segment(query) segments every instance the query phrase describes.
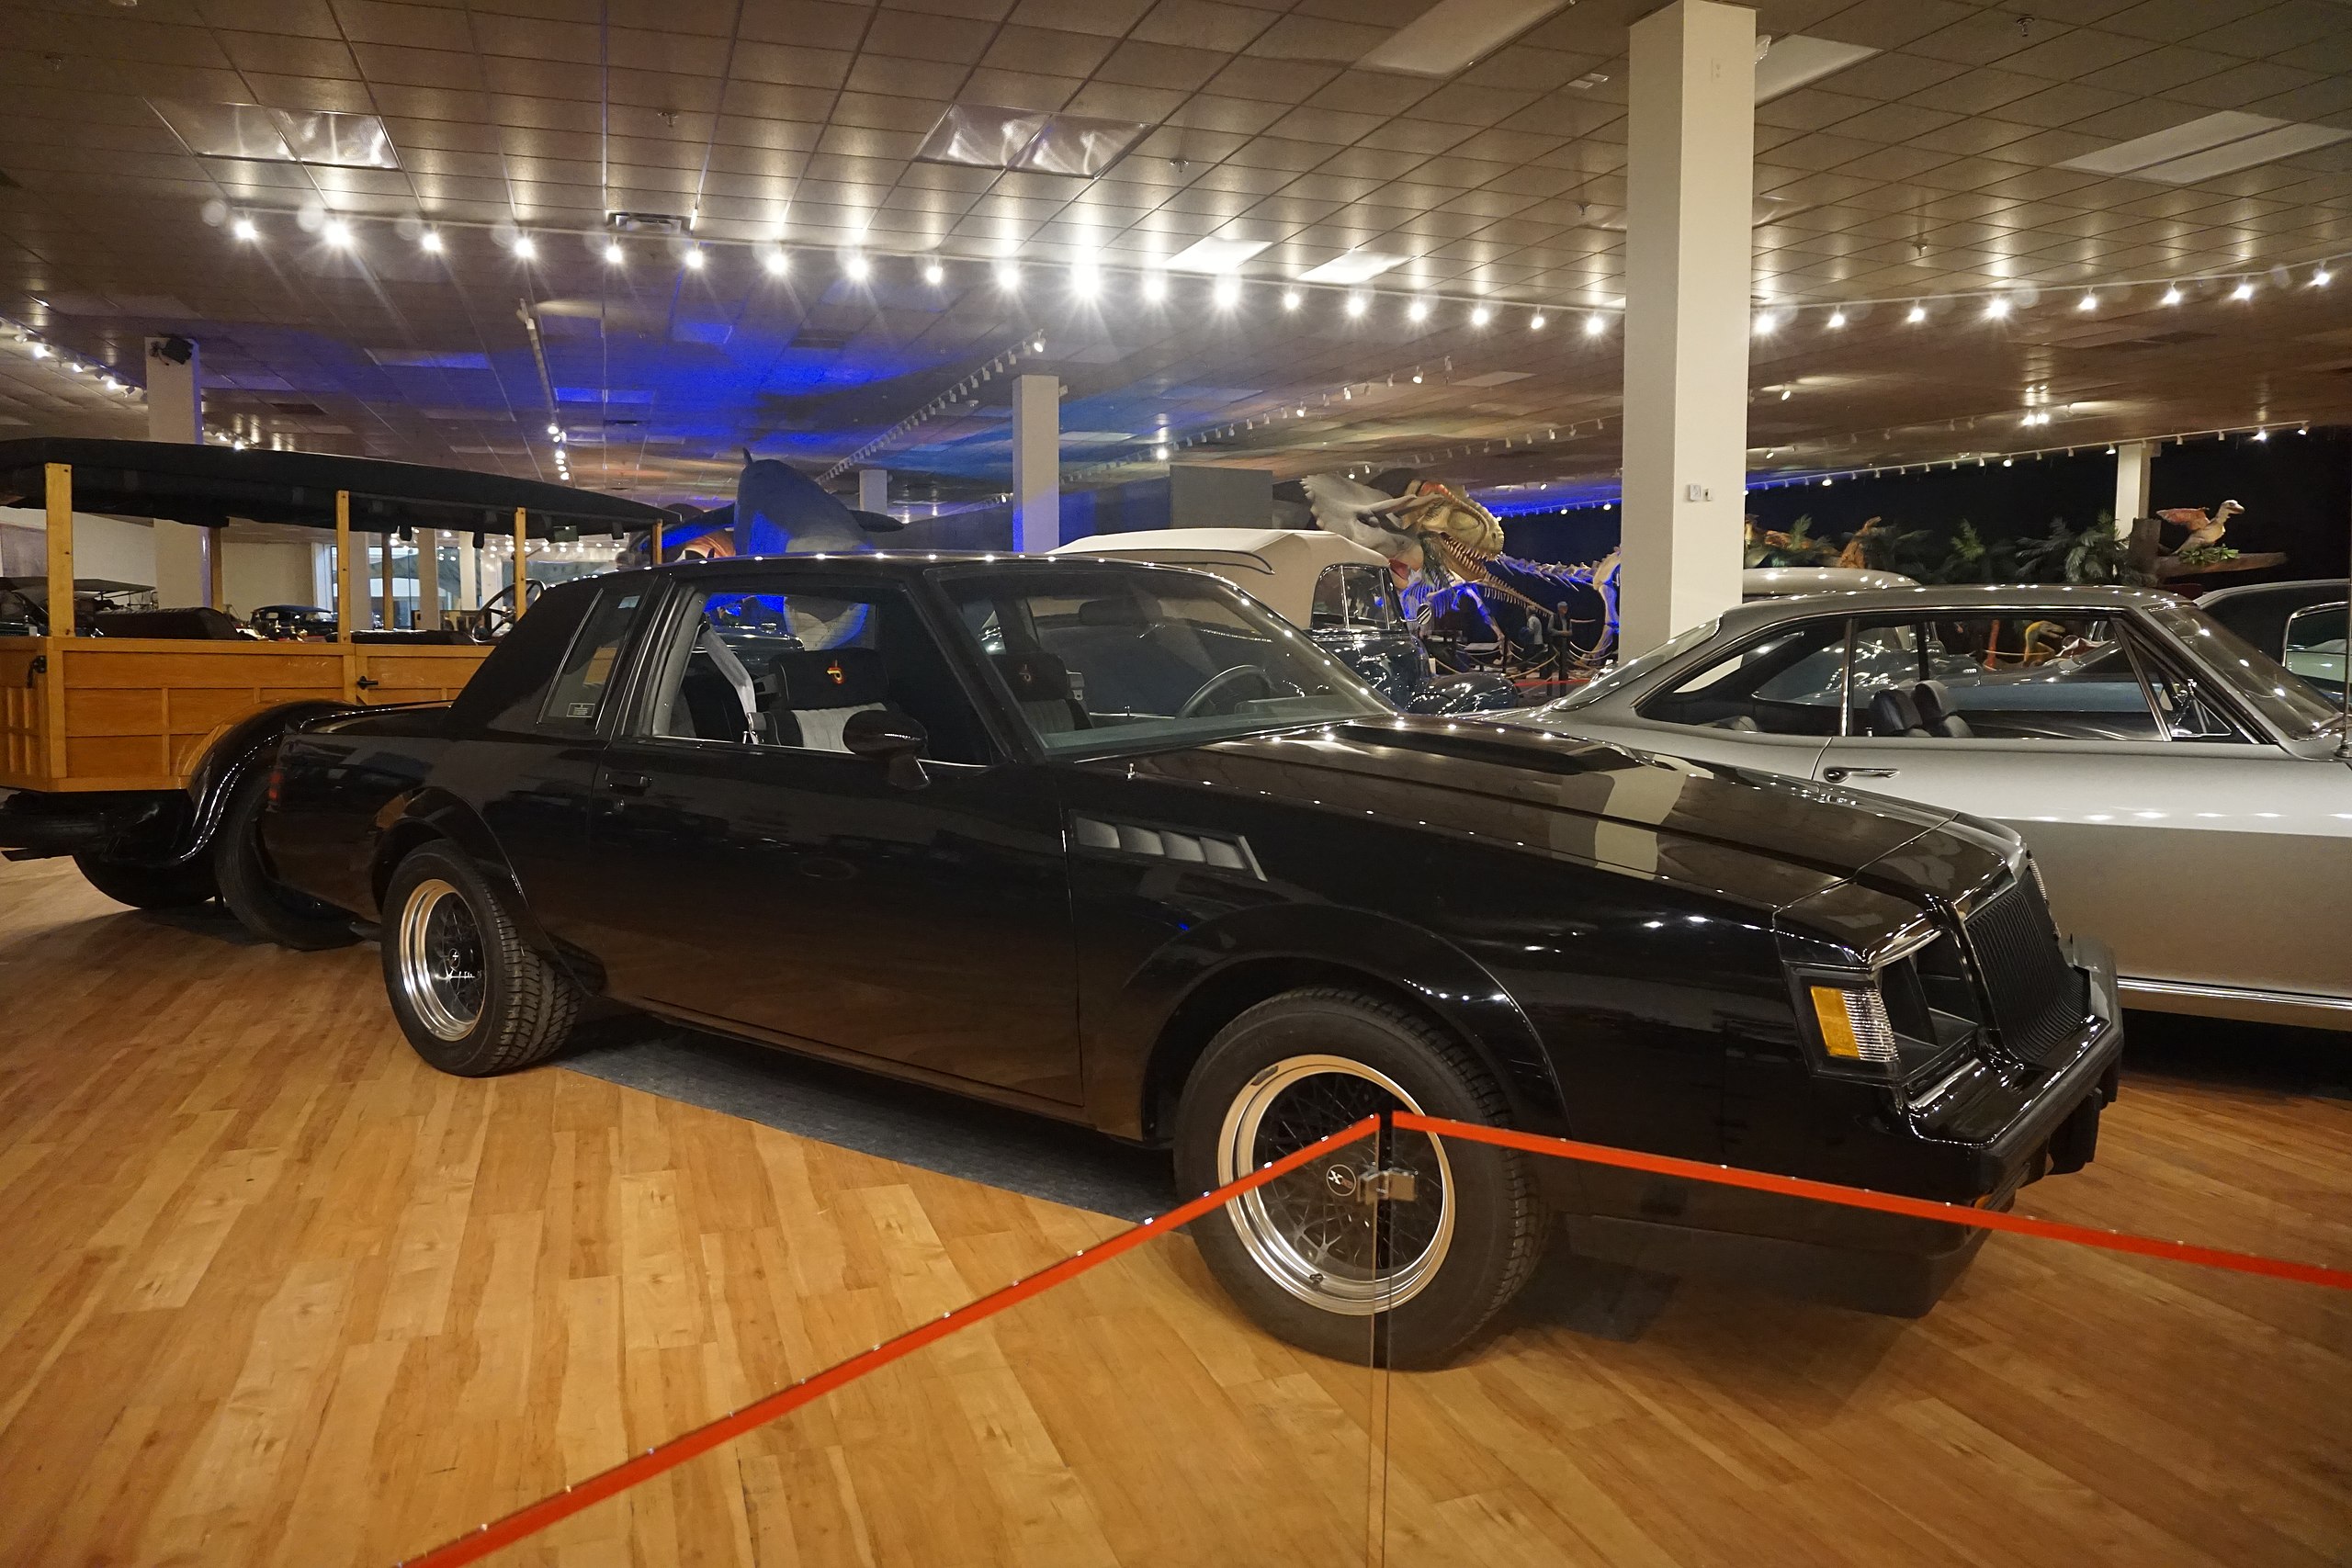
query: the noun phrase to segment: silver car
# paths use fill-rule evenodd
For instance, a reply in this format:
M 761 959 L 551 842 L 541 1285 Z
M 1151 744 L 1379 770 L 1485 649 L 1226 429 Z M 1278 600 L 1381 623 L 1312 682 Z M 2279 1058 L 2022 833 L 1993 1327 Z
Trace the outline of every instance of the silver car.
M 2061 922 L 2112 944 L 2128 1001 L 2143 1008 L 2352 1030 L 2352 743 L 2340 711 L 2275 661 L 2184 602 L 2159 592 L 2089 587 L 1950 586 L 1813 595 L 1746 604 L 1516 721 L 1706 762 L 1747 766 L 1965 810 L 2006 822 L 2030 840 Z

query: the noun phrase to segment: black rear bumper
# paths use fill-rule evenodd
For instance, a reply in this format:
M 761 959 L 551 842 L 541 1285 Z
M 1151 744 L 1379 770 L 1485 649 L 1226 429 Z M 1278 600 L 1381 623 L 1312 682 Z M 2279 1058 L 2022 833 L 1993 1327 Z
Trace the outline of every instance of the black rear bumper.
M 186 796 L 175 792 L 79 792 L 0 791 L 0 856 L 15 861 L 82 853 L 114 855 L 160 853 L 166 858 L 188 815 Z

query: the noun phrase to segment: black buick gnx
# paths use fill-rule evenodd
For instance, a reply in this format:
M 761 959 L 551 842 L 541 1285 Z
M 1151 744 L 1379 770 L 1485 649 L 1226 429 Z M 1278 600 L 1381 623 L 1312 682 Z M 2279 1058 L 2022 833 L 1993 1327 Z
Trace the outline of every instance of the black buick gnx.
M 498 1074 L 548 1056 L 588 1007 L 615 1005 L 944 1087 L 1172 1149 L 1183 1189 L 1205 1190 L 1385 1106 L 1964 1203 L 2004 1203 L 2019 1185 L 2088 1159 L 2121 1043 L 2109 961 L 2093 943 L 2061 940 L 2020 840 L 1996 825 L 1909 805 L 1484 722 L 1405 717 L 1296 630 L 1210 576 L 1163 568 L 1015 558 L 859 556 L 718 562 L 601 577 L 550 590 L 452 704 L 332 716 L 288 737 L 277 755 L 258 849 L 280 886 L 269 935 L 317 946 L 377 923 L 391 1008 L 419 1054 L 453 1074 Z M 1668 1269 L 1790 1273 L 1883 1311 L 1925 1311 L 1983 1233 L 1401 1134 L 1378 1170 L 1370 1142 L 1306 1166 L 1194 1227 L 1225 1286 L 1269 1329 L 1311 1348 L 1361 1355 L 1367 1314 L 1385 1307 L 1400 1365 L 1444 1359 L 1523 1284 L 1557 1215 L 1574 1248 Z

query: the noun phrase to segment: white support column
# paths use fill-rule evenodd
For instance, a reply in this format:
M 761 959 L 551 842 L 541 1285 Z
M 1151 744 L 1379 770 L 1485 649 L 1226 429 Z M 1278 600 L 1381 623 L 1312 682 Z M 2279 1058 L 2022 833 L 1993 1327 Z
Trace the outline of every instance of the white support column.
M 482 596 L 481 578 L 481 551 L 473 542 L 476 535 L 461 536 L 457 547 L 458 576 L 458 607 L 471 610 L 480 608 Z
M 1755 12 L 1709 0 L 1677 0 L 1631 28 L 1624 378 L 1622 655 L 1635 655 L 1739 603 L 1745 487 L 1752 242 Z
M 200 349 L 192 341 L 173 336 L 146 339 L 148 440 L 194 445 L 202 441 Z M 218 546 L 212 530 L 158 519 L 153 524 L 158 604 L 166 607 L 210 604 L 214 574 L 210 553 Z
M 438 630 L 442 628 L 442 607 L 438 569 L 439 559 L 440 530 L 419 527 L 415 532 L 418 592 L 416 626 L 421 629 Z
M 858 471 L 858 510 L 886 514 L 888 508 L 888 471 L 883 468 L 863 468 Z
M 1023 375 L 1016 378 L 1013 400 L 1013 549 L 1026 554 L 1051 550 L 1060 543 L 1058 470 L 1058 378 L 1051 375 Z
M 2118 459 L 2112 522 L 2116 536 L 2129 541 L 2134 520 L 2148 515 L 2151 500 L 2151 481 L 2154 447 L 2153 442 L 2119 442 L 2115 449 Z

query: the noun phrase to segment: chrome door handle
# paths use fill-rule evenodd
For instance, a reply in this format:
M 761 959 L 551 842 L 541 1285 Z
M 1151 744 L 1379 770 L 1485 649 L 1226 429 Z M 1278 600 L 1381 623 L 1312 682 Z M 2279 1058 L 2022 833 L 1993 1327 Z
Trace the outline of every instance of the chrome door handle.
M 1890 778 L 1897 775 L 1900 770 L 1894 768 L 1853 768 L 1834 766 L 1825 770 L 1824 777 L 1827 782 L 1836 783 L 1843 782 L 1850 778 L 1864 779 Z
M 607 787 L 615 794 L 632 795 L 644 795 L 650 788 L 650 780 L 646 775 L 630 773 L 609 774 L 606 779 Z

